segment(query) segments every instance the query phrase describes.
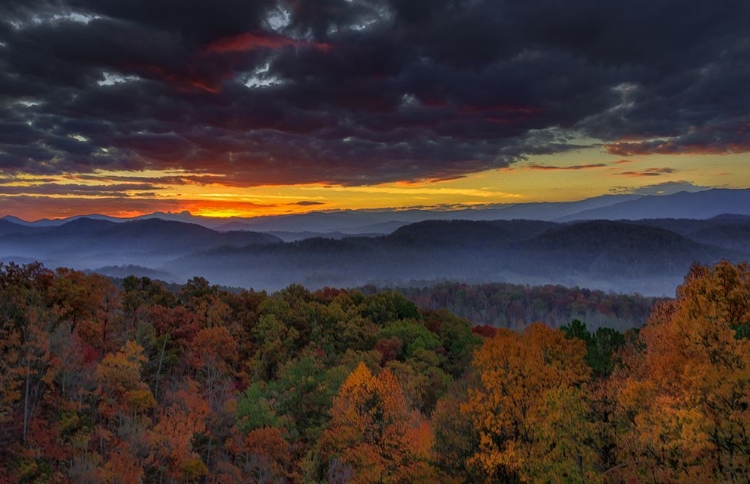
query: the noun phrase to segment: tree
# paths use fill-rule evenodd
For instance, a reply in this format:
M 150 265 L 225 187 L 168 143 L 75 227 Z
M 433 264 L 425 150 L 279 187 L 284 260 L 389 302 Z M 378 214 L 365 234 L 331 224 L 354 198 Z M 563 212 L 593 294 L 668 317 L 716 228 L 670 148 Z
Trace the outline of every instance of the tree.
M 98 435 L 100 453 L 104 461 L 100 469 L 99 480 L 106 482 L 140 482 L 149 452 L 147 429 L 151 422 L 145 413 L 154 407 L 156 403 L 149 387 L 141 378 L 141 368 L 146 359 L 143 355 L 143 348 L 133 341 L 127 341 L 119 351 L 106 355 L 97 367 L 98 385 L 96 392 L 100 399 L 98 410 L 101 421 L 95 430 Z
M 322 352 L 310 349 L 305 351 L 298 357 L 283 366 L 279 372 L 279 378 L 269 384 L 269 389 L 277 404 L 278 413 L 287 417 L 287 427 L 293 439 L 299 439 L 306 445 L 314 443 L 319 437 L 330 417 L 330 410 L 333 399 L 347 374 L 339 377 L 339 372 L 327 368 Z
M 236 341 L 225 327 L 214 327 L 200 330 L 192 343 L 192 350 L 189 355 L 188 359 L 190 366 L 197 372 L 198 380 L 203 383 L 210 407 L 215 409 L 224 403 L 219 394 L 228 388 L 229 379 L 233 376 L 233 371 L 236 364 L 237 352 Z
M 266 314 L 261 316 L 258 322 L 252 329 L 252 336 L 257 343 L 257 347 L 252 364 L 256 373 L 255 378 L 266 380 L 276 376 L 279 366 L 285 362 L 295 345 L 298 333 L 295 329 L 287 326 L 273 314 Z
M 600 378 L 606 377 L 610 375 L 614 369 L 616 358 L 615 352 L 625 344 L 625 337 L 619 332 L 610 328 L 599 328 L 592 334 L 580 320 L 574 319 L 571 323 L 560 328 L 568 338 L 576 338 L 582 340 L 586 345 L 586 361 L 592 370 L 595 377 Z
M 291 471 L 292 462 L 291 447 L 284 439 L 280 430 L 273 427 L 260 427 L 249 432 L 243 441 L 239 453 L 239 462 L 244 473 L 248 476 L 250 482 L 261 484 L 276 482 L 285 482 L 294 475 Z
M 104 357 L 97 369 L 99 384 L 97 391 L 102 400 L 100 407 L 104 415 L 113 416 L 118 412 L 137 415 L 153 407 L 155 403 L 153 396 L 148 386 L 141 378 L 141 368 L 146 359 L 142 354 L 143 348 L 133 341 L 127 341 L 124 346 L 116 353 L 111 353 Z
M 187 482 L 205 476 L 207 469 L 200 457 L 193 449 L 193 440 L 195 435 L 206 431 L 205 420 L 210 410 L 205 401 L 199 397 L 198 386 L 195 382 L 188 381 L 185 388 L 168 394 L 165 399 L 167 403 L 158 411 L 156 424 L 151 433 L 151 447 L 152 451 L 149 461 L 161 483 L 164 477 L 181 482 Z
M 432 441 L 429 425 L 419 413 L 408 409 L 401 387 L 390 371 L 384 369 L 375 377 L 364 364 L 360 364 L 343 383 L 338 395 L 334 400 L 332 410 L 332 420 L 319 441 L 320 451 L 325 469 L 343 464 L 352 468 L 354 473 L 353 482 L 410 482 L 434 478 L 434 473 L 427 463 Z
M 0 380 L 4 384 L 0 394 L 0 423 L 10 422 L 17 405 L 20 405 L 21 433 L 21 441 L 26 445 L 28 438 L 29 428 L 35 412 L 53 378 L 49 348 L 49 332 L 53 329 L 54 317 L 45 306 L 42 293 L 35 285 L 35 278 L 45 273 L 35 266 L 21 268 L 12 264 L 5 268 L 0 263 L 0 335 L 3 341 L 0 345 Z
M 750 323 L 750 270 L 747 264 L 734 265 L 722 261 L 712 268 L 695 265 L 677 290 L 677 300 L 663 303 L 655 309 L 647 324 L 640 332 L 640 346 L 625 359 L 628 371 L 619 391 L 620 417 L 628 429 L 621 442 L 622 468 L 617 472 L 627 478 L 646 478 L 659 481 L 724 482 L 745 482 L 750 464 L 750 340 L 741 336 Z
M 237 425 L 242 432 L 246 434 L 256 429 L 266 427 L 274 427 L 280 425 L 280 422 L 268 399 L 264 396 L 264 391 L 260 383 L 252 383 L 240 397 L 237 407 L 236 417 Z
M 554 440 L 564 436 L 544 431 L 539 426 L 555 397 L 549 392 L 561 389 L 572 391 L 588 380 L 589 371 L 584 360 L 585 351 L 583 342 L 578 340 L 566 340 L 562 332 L 535 322 L 521 334 L 503 328 L 476 353 L 472 366 L 476 376 L 476 382 L 469 390 L 469 399 L 460 409 L 471 416 L 480 440 L 479 448 L 469 460 L 470 464 L 483 472 L 488 479 L 511 480 L 519 479 L 527 480 L 536 475 L 539 456 L 535 451 L 540 445 L 554 446 L 560 443 Z M 571 459 L 581 457 L 572 451 L 567 457 Z M 575 449 L 580 455 L 584 449 Z
M 434 435 L 433 457 L 438 468 L 445 473 L 448 478 L 461 482 L 479 482 L 483 476 L 482 472 L 474 466 L 469 465 L 470 458 L 479 451 L 480 440 L 478 431 L 473 424 L 472 415 L 462 411 L 456 411 L 468 402 L 469 377 L 466 377 L 455 382 L 437 403 L 432 415 L 432 423 Z

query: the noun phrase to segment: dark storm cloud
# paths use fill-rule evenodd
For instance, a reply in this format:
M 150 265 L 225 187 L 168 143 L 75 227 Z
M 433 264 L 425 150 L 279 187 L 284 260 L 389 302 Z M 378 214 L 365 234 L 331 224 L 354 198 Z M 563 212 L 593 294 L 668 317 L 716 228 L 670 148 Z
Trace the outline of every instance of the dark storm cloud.
M 187 169 L 210 183 L 248 184 L 321 182 L 354 185 L 398 180 L 447 179 L 490 168 L 503 167 L 536 154 L 556 153 L 576 148 L 575 140 L 583 136 L 601 141 L 612 154 L 624 155 L 750 152 L 750 29 L 750 5 L 747 1 L 649 0 L 612 1 L 410 0 L 227 0 L 215 3 L 192 0 L 6 0 L 0 6 L 0 166 L 3 173 L 90 173 L 100 169 Z M 662 172 L 631 172 L 656 177 Z

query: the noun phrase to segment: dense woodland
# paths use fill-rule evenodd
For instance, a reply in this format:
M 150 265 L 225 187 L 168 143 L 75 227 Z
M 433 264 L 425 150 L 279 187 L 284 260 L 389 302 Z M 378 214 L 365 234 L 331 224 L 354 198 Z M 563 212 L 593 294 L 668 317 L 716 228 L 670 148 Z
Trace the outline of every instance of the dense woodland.
M 176 293 L 148 278 L 128 277 L 119 288 L 104 276 L 65 269 L 49 270 L 38 264 L 0 266 L 0 482 L 333 482 L 747 482 L 750 466 L 750 268 L 722 263 L 712 267 L 694 265 L 674 299 L 658 302 L 645 327 L 623 333 L 603 327 L 591 332 L 578 320 L 556 329 L 540 323 L 477 327 L 444 309 L 421 309 L 398 292 L 373 293 L 328 289 L 311 292 L 296 284 L 274 294 L 224 291 L 200 278 L 191 279 Z
M 528 322 L 541 322 L 552 327 L 559 327 L 577 319 L 584 321 L 589 328 L 610 327 L 621 331 L 642 326 L 646 321 L 657 299 L 636 294 L 619 294 L 577 287 L 571 288 L 560 285 L 533 286 L 505 283 L 471 284 L 445 282 L 440 284 L 419 288 L 415 287 L 395 289 L 421 308 L 432 309 L 444 308 L 456 315 L 467 319 L 474 325 L 487 325 L 501 327 L 522 327 Z M 367 294 L 378 292 L 374 285 L 362 289 Z

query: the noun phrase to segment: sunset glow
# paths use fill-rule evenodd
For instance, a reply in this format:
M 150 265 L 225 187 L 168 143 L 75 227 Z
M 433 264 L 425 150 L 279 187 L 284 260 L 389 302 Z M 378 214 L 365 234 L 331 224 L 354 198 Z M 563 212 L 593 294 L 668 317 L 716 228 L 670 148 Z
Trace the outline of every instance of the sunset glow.
M 747 27 L 719 8 L 703 10 L 699 21 L 717 26 L 700 32 L 686 9 L 670 4 L 648 15 L 670 20 L 673 30 L 646 28 L 633 40 L 631 25 L 659 25 L 623 2 L 571 5 L 564 15 L 546 11 L 554 6 L 481 1 L 452 6 L 439 2 L 410 7 L 403 2 L 339 2 L 326 9 L 284 0 L 222 6 L 186 2 L 179 15 L 146 2 L 126 7 L 114 2 L 62 2 L 31 4 L 13 0 L 1 7 L 0 38 L 0 216 L 10 214 L 30 220 L 94 213 L 122 217 L 165 211 L 216 217 L 246 217 L 326 210 L 430 208 L 443 210 L 511 203 L 569 201 L 616 193 L 662 194 L 715 187 L 750 188 L 750 112 Z
M 101 171 L 84 175 L 37 176 L 28 174 L 0 179 L 0 195 L 7 212 L 28 220 L 94 213 L 119 217 L 131 217 L 159 211 L 179 212 L 188 211 L 194 215 L 209 217 L 249 217 L 325 210 L 429 208 L 445 210 L 516 203 L 572 201 L 606 194 L 623 193 L 667 194 L 682 190 L 696 190 L 709 187 L 743 188 L 750 185 L 750 166 L 744 154 L 724 155 L 653 155 L 624 159 L 596 148 L 587 148 L 570 154 L 538 156 L 502 169 L 483 171 L 443 181 L 400 182 L 355 186 L 315 183 L 288 185 L 270 185 L 244 186 L 227 181 L 222 174 L 194 173 L 182 170 L 129 172 L 120 171 L 112 172 Z

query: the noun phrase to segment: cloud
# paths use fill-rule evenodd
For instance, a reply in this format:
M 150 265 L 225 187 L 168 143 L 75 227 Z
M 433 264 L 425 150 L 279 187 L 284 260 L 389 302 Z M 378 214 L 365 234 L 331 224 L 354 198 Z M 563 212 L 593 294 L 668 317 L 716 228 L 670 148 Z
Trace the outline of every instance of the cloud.
M 139 192 L 142 197 L 142 192 L 155 192 L 163 189 L 163 187 L 151 184 L 128 184 L 90 185 L 48 183 L 43 183 L 41 184 L 34 184 L 7 186 L 0 184 L 0 196 L 5 195 L 45 195 L 84 196 L 101 197 L 126 196 L 128 192 Z
M 204 50 L 205 53 L 217 53 L 222 54 L 226 53 L 254 51 L 261 49 L 280 49 L 286 47 L 304 48 L 308 47 L 326 52 L 332 48 L 329 44 L 318 42 L 310 42 L 297 40 L 277 35 L 261 35 L 247 32 L 236 36 L 222 38 L 209 44 Z
M 526 167 L 527 169 L 547 171 L 568 170 L 582 170 L 598 168 L 609 166 L 604 163 L 597 163 L 595 164 L 574 165 L 568 166 L 561 166 L 547 165 L 531 164 Z
M 304 200 L 306 201 L 301 201 L 293 203 L 288 204 L 290 205 L 305 206 L 314 206 L 325 205 L 325 203 L 323 202 L 314 201 L 310 201 Z
M 636 141 L 619 141 L 604 145 L 609 153 L 624 156 L 659 154 L 673 155 L 690 154 L 725 154 L 750 152 L 750 117 L 739 118 L 732 120 L 711 121 L 699 129 L 691 129 L 687 133 L 667 138 Z
M 629 171 L 617 173 L 620 175 L 623 175 L 635 177 L 649 177 L 660 176 L 664 174 L 670 174 L 675 172 L 676 170 L 672 168 L 668 167 L 662 167 L 658 168 L 649 168 L 644 170 L 638 171 Z
M 446 0 L 243 0 L 160 2 L 147 0 L 5 0 L 0 11 L 0 172 L 38 175 L 91 174 L 103 170 L 183 170 L 243 185 L 318 183 L 349 185 L 453 178 L 483 170 L 505 167 L 533 156 L 569 151 L 581 137 L 601 141 L 610 152 L 622 156 L 692 153 L 733 153 L 750 151 L 750 33 L 746 25 L 750 4 L 742 0 L 707 2 L 696 0 L 568 1 L 562 9 L 558 1 L 477 0 L 463 3 Z
M 695 192 L 710 189 L 711 187 L 696 185 L 691 182 L 682 180 L 683 181 L 669 181 L 661 183 L 639 187 L 616 187 L 610 190 L 611 193 L 620 194 L 655 195 L 667 195 L 684 191 Z

